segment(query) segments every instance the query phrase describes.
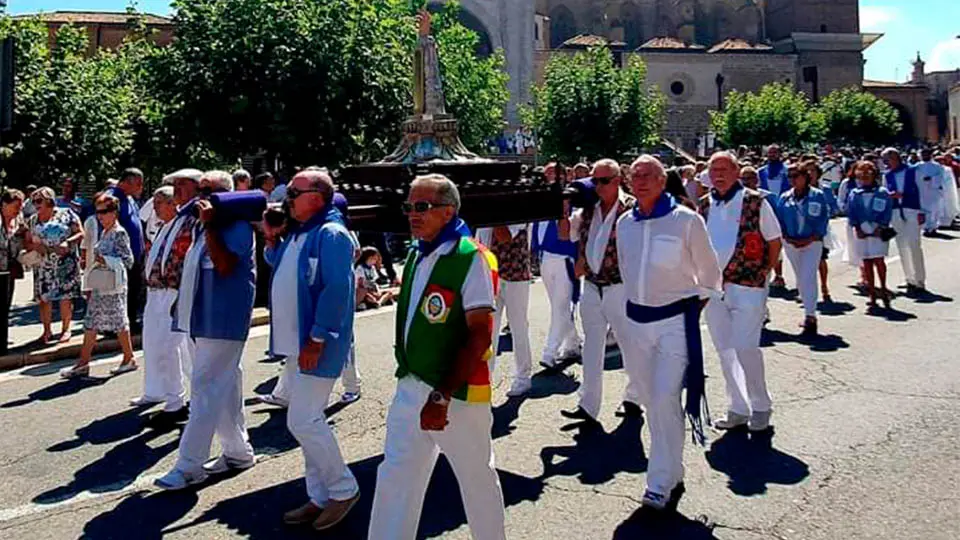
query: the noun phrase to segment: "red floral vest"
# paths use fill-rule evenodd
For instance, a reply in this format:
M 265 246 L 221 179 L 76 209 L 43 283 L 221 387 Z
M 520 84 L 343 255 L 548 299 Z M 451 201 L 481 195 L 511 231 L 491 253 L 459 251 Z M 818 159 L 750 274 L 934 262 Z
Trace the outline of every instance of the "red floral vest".
M 744 188 L 740 224 L 737 243 L 733 254 L 723 273 L 724 283 L 732 283 L 746 287 L 759 288 L 766 288 L 769 269 L 766 259 L 768 248 L 768 243 L 763 237 L 760 226 L 761 209 L 764 198 L 761 193 Z M 705 221 L 709 219 L 709 211 L 712 197 L 708 194 L 699 200 L 699 210 Z
M 579 258 L 583 263 L 585 270 L 585 280 L 599 286 L 606 286 L 623 283 L 620 273 L 616 244 L 617 234 L 616 225 L 612 228 L 605 251 L 600 271 L 595 274 L 587 262 L 586 249 L 589 233 L 595 212 L 595 207 L 583 208 L 582 219 L 579 230 L 578 246 Z M 616 215 L 615 222 L 625 213 L 632 210 L 636 203 L 636 198 L 622 193 L 615 209 Z
M 497 258 L 499 265 L 499 278 L 504 281 L 519 282 L 531 280 L 531 257 L 528 236 L 528 231 L 525 229 L 520 232 L 509 242 L 498 242 L 494 234 L 490 249 Z

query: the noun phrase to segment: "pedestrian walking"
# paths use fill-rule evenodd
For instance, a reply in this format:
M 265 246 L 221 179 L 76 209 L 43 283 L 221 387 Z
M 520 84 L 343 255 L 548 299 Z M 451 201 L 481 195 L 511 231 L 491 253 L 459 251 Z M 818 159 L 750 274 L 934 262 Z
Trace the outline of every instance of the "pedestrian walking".
M 922 243 L 921 229 L 924 225 L 927 217 L 923 209 L 916 167 L 903 163 L 899 151 L 894 148 L 886 148 L 881 155 L 888 169 L 885 178 L 886 187 L 894 200 L 893 215 L 891 225 L 897 233 L 895 237 L 906 282 L 907 293 L 911 296 L 925 292 L 926 273 Z
M 849 204 L 848 223 L 855 232 L 854 248 L 857 257 L 862 263 L 869 299 L 868 310 L 874 310 L 877 306 L 877 297 L 881 299 L 885 306 L 889 309 L 892 296 L 886 285 L 887 270 L 885 259 L 888 253 L 894 204 L 890 191 L 876 183 L 880 173 L 872 162 L 864 161 L 856 165 L 855 172 L 860 186 L 852 191 Z M 880 289 L 878 294 L 875 284 L 875 277 L 879 277 Z

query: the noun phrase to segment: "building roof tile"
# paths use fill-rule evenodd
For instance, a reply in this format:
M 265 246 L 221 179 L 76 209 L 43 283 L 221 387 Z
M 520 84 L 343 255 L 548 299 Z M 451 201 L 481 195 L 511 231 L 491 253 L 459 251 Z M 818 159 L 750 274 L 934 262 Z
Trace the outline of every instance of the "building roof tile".
M 20 19 L 39 17 L 44 23 L 63 24 L 126 24 L 133 18 L 138 15 L 142 16 L 148 25 L 163 26 L 173 26 L 173 20 L 169 18 L 147 13 L 135 14 L 124 12 L 69 11 L 53 11 L 18 15 L 13 18 Z

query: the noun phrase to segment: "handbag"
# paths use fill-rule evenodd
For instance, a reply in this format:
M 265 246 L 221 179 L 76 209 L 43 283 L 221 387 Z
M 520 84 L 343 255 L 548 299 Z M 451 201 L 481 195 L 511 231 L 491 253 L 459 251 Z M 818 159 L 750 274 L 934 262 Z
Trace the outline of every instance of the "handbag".
M 882 241 L 887 242 L 897 236 L 896 230 L 891 227 L 884 227 L 879 229 L 878 235 Z
M 89 271 L 86 282 L 88 289 L 99 292 L 112 291 L 116 290 L 117 286 L 117 277 L 115 272 L 111 270 L 103 268 L 94 268 Z
M 17 261 L 25 268 L 34 268 L 39 267 L 42 261 L 42 255 L 36 251 L 29 251 L 23 250 L 17 257 Z

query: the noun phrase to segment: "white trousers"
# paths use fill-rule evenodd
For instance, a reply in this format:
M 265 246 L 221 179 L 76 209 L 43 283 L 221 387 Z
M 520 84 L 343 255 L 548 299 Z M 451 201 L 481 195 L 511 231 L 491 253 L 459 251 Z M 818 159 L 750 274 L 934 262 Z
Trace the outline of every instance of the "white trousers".
M 504 314 L 510 326 L 515 361 L 514 380 L 530 380 L 532 375 L 532 357 L 529 333 L 528 310 L 529 306 L 530 286 L 530 281 L 501 281 L 499 296 L 497 300 L 497 309 L 494 315 L 493 333 L 493 343 L 496 348 L 498 344 L 501 326 Z
M 745 287 L 733 284 L 726 284 L 723 299 L 711 299 L 706 311 L 708 326 L 721 362 L 721 366 L 726 383 L 726 390 L 730 411 L 747 417 L 752 412 L 765 412 L 771 410 L 771 400 L 766 386 L 764 360 L 760 340 L 766 308 L 767 289 Z
M 549 362 L 579 348 L 581 344 L 576 328 L 572 301 L 574 285 L 571 281 L 567 272 L 566 259 L 545 255 L 541 267 L 541 274 L 551 308 L 550 324 L 546 344 L 543 351 L 542 358 Z
M 291 391 L 296 377 L 299 372 L 298 358 L 287 358 L 285 361 L 277 382 L 271 394 L 275 397 L 285 402 L 289 403 L 291 399 Z M 345 392 L 359 393 L 361 389 L 361 377 L 357 364 L 356 345 L 352 342 L 348 359 L 341 374 L 343 387 Z
M 195 360 L 191 380 L 191 408 L 188 422 L 180 440 L 177 469 L 187 474 L 197 474 L 202 472 L 202 465 L 209 459 L 213 435 L 218 435 L 223 455 L 237 460 L 248 461 L 255 456 L 249 441 L 244 419 L 242 395 L 242 370 L 241 363 L 245 342 L 239 341 L 195 338 Z
M 155 400 L 164 400 L 164 411 L 176 411 L 183 407 L 186 401 L 185 381 L 189 376 L 193 353 L 192 343 L 184 333 L 172 331 L 171 307 L 177 299 L 178 291 L 171 289 L 149 289 L 144 310 L 144 321 L 142 339 L 144 366 L 144 384 L 143 397 Z
M 798 290 L 807 317 L 815 317 L 819 295 L 818 278 L 818 272 L 820 261 L 822 257 L 823 242 L 817 241 L 799 249 L 788 243 L 784 242 L 784 251 L 793 269 L 796 276 Z
M 642 404 L 640 383 L 630 365 L 636 363 L 636 350 L 623 346 L 625 337 L 630 331 L 629 321 L 626 316 L 626 301 L 622 284 L 604 287 L 602 291 L 592 283 L 584 282 L 584 289 L 580 304 L 580 310 L 584 333 L 584 345 L 582 354 L 583 370 L 583 380 L 579 391 L 580 401 L 579 406 L 596 419 L 599 415 L 601 407 L 604 365 L 607 333 L 611 327 L 620 346 L 621 355 L 628 381 L 623 400 L 638 404 Z
M 919 221 L 919 211 L 910 209 L 903 209 L 903 218 L 898 210 L 894 210 L 891 225 L 898 233 L 895 238 L 899 253 L 903 270 L 908 284 L 923 287 L 925 283 L 925 267 Z
M 930 209 L 926 210 L 925 209 L 926 219 L 922 229 L 926 232 L 936 232 L 940 226 L 941 216 L 945 210 L 943 202 L 943 196 L 937 199 L 936 204 L 932 204 Z
M 632 367 L 643 391 L 647 413 L 647 425 L 650 431 L 651 445 L 647 475 L 647 488 L 651 491 L 667 496 L 682 479 L 684 473 L 682 460 L 685 437 L 684 413 L 681 403 L 681 391 L 688 362 L 684 316 L 680 315 L 665 320 L 644 324 L 628 321 L 629 329 L 624 340 L 620 339 L 621 347 L 630 349 L 639 361 Z
M 287 427 L 299 443 L 304 456 L 307 493 L 312 503 L 322 508 L 326 505 L 328 500 L 342 501 L 350 499 L 359 492 L 359 487 L 352 473 L 345 463 L 339 448 L 337 440 L 324 413 L 336 379 L 315 377 L 297 372 L 293 380 L 287 417 Z
M 410 375 L 398 381 L 397 390 L 388 414 L 383 464 L 379 465 L 368 538 L 379 540 L 414 540 L 428 484 L 440 450 L 444 453 L 457 479 L 469 526 L 474 540 L 502 540 L 506 538 L 504 504 L 499 478 L 495 469 L 491 438 L 492 414 L 489 404 L 469 404 L 453 399 L 448 412 L 449 423 L 442 432 L 420 430 L 420 414 L 431 390 L 430 386 Z

